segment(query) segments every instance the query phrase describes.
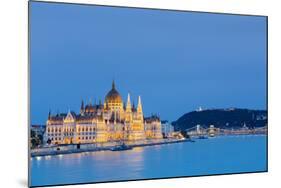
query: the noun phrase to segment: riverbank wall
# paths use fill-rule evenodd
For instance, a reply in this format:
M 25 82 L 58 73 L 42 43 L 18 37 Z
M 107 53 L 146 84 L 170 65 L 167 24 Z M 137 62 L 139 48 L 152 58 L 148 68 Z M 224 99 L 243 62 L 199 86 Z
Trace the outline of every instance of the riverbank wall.
M 114 147 L 121 144 L 119 143 L 121 142 L 109 142 L 105 143 L 98 143 L 84 144 L 80 144 L 79 149 L 78 148 L 77 144 L 61 145 L 46 146 L 44 147 L 33 149 L 30 152 L 31 157 L 41 156 L 54 155 L 70 154 L 75 153 L 87 152 L 104 151 L 109 150 Z M 170 144 L 182 142 L 191 142 L 191 140 L 189 139 L 155 139 L 153 140 L 148 140 L 125 142 L 125 144 L 134 147 L 140 147 L 158 145 L 166 144 Z

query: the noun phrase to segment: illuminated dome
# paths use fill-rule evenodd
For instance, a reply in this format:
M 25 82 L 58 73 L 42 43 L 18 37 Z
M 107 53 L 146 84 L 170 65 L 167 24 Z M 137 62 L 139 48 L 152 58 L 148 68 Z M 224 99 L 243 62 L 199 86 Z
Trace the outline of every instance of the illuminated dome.
M 105 98 L 105 102 L 108 103 L 122 103 L 122 98 L 118 91 L 116 90 L 114 81 L 113 80 L 112 87 L 112 88 L 108 93 Z

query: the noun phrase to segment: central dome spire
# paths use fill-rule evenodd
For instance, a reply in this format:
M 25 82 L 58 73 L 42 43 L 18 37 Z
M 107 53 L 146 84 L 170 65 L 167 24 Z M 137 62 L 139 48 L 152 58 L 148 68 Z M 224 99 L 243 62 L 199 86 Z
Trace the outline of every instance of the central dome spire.
M 112 84 L 112 89 L 115 89 L 115 81 L 113 79 Z
M 108 93 L 105 98 L 105 102 L 112 103 L 122 103 L 122 98 L 118 91 L 116 90 L 115 81 L 113 80 L 112 84 L 112 88 Z

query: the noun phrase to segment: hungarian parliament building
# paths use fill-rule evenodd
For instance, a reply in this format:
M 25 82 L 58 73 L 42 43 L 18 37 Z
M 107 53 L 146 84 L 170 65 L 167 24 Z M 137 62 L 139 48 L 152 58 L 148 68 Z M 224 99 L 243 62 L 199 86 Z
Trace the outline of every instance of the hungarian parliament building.
M 154 115 L 145 118 L 143 112 L 140 95 L 138 98 L 138 102 L 137 107 L 131 105 L 130 94 L 128 94 L 126 105 L 123 102 L 121 96 L 117 90 L 113 81 L 111 89 L 106 96 L 103 105 L 100 100 L 99 104 L 86 104 L 82 101 L 79 115 L 71 111 L 67 113 L 63 113 L 52 115 L 50 112 L 46 124 L 45 140 L 49 143 L 56 144 L 68 144 L 91 143 L 118 141 L 132 141 L 150 139 L 161 139 L 162 137 L 160 116 Z

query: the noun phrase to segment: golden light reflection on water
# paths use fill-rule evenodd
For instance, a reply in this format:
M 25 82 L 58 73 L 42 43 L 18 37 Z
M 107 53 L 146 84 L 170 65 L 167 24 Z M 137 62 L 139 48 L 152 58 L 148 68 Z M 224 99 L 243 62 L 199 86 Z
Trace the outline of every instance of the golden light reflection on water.
M 58 154 L 58 158 L 61 160 L 62 159 L 64 155 L 60 154 L 59 156 Z
M 32 177 L 34 184 L 50 184 L 59 182 L 63 183 L 83 182 L 90 182 L 136 179 L 159 177 L 167 177 L 181 175 L 195 175 L 199 173 L 206 174 L 206 168 L 209 173 L 217 173 L 217 167 L 221 170 L 234 170 L 236 173 L 237 168 L 233 166 L 233 162 L 244 163 L 239 170 L 246 170 L 253 169 L 252 163 L 245 163 L 250 160 L 255 162 L 255 169 L 263 169 L 266 162 L 264 147 L 265 148 L 266 139 L 258 140 L 255 136 L 245 142 L 244 138 L 240 139 L 237 137 L 228 137 L 223 139 L 198 140 L 194 143 L 187 142 L 167 145 L 163 145 L 142 147 L 135 147 L 131 150 L 119 151 L 102 151 L 81 153 L 69 154 L 58 156 L 58 155 L 39 157 L 33 157 L 31 162 L 32 168 Z M 232 153 L 236 153 L 241 151 L 241 147 L 243 148 L 242 157 L 237 158 L 233 158 Z M 257 144 L 261 144 L 259 150 L 252 146 Z M 225 167 L 221 168 L 220 164 L 223 159 Z M 253 160 L 253 156 L 260 159 L 255 161 Z M 202 156 L 207 159 L 209 160 L 202 160 Z M 216 145 L 211 151 L 210 147 Z
M 143 152 L 143 147 L 137 147 L 133 148 L 133 151 L 136 152 Z
M 39 161 L 43 158 L 41 156 L 37 156 L 36 159 L 37 160 Z
M 119 151 L 106 151 L 86 152 L 70 154 L 63 154 L 51 156 L 51 155 L 46 156 L 42 157 L 34 157 L 38 164 L 43 162 L 49 164 L 54 164 L 57 166 L 65 165 L 66 166 L 76 166 L 80 169 L 80 166 L 87 166 L 91 169 L 95 169 L 96 172 L 96 168 L 100 169 L 99 173 L 103 173 L 108 172 L 115 168 L 116 168 L 122 164 L 124 169 L 130 169 L 130 173 L 132 178 L 138 178 L 142 177 L 142 173 L 144 166 L 144 147 L 135 147 L 131 150 Z M 119 171 L 120 177 L 124 176 L 128 172 L 123 171 Z M 93 161 L 92 163 L 86 164 L 85 160 L 86 161 Z M 101 165 L 104 168 L 100 168 Z M 71 176 L 71 172 L 67 172 L 70 174 Z
M 48 155 L 44 157 L 46 160 L 49 160 L 53 157 L 50 155 Z

